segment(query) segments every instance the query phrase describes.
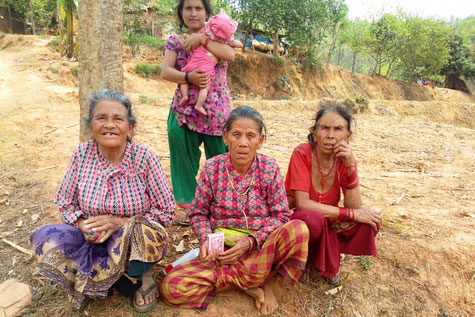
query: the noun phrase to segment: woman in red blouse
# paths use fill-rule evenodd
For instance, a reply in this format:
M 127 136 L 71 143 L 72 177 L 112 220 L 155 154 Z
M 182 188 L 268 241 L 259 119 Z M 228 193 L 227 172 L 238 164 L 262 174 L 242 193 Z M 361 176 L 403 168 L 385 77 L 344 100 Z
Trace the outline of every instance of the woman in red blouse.
M 279 307 L 272 288 L 273 278 L 277 273 L 292 284 L 297 281 L 306 264 L 308 241 L 308 230 L 303 221 L 289 221 L 289 212 L 283 180 L 278 166 L 275 160 L 267 156 L 256 153 L 265 139 L 265 126 L 259 113 L 251 107 L 242 106 L 232 111 L 224 127 L 223 138 L 230 151 L 208 160 L 202 169 L 193 203 L 191 219 L 194 231 L 201 243 L 199 259 L 188 261 L 174 268 L 163 280 L 159 287 L 163 298 L 171 306 L 206 309 L 212 298 L 218 292 L 233 288 L 240 289 L 254 298 L 256 307 L 262 314 L 269 315 Z M 225 231 L 225 241 L 231 246 L 220 253 L 217 249 L 208 250 L 208 235 L 217 231 Z
M 93 139 L 76 147 L 63 180 L 58 190 L 55 203 L 59 208 L 64 224 L 45 225 L 32 233 L 31 240 L 42 274 L 53 279 L 65 288 L 71 301 L 77 309 L 84 308 L 90 298 L 106 297 L 113 286 L 126 296 L 134 296 L 134 306 L 138 312 L 150 311 L 155 306 L 159 294 L 150 271 L 151 266 L 163 257 L 167 248 L 167 233 L 164 228 L 173 221 L 174 199 L 158 158 L 152 150 L 131 140 L 136 120 L 132 113 L 130 100 L 121 93 L 111 90 L 102 90 L 91 95 L 89 102 L 89 116 L 87 120 Z
M 357 168 L 357 164 L 348 141 L 352 135 L 351 126 L 352 118 L 345 108 L 337 104 L 333 104 L 318 110 L 315 120 L 315 124 L 311 127 L 308 137 L 309 142 L 298 146 L 293 152 L 289 164 L 285 185 L 289 198 L 289 206 L 297 208 L 290 219 L 302 219 L 307 225 L 310 231 L 309 246 L 309 256 L 318 272 L 331 284 L 338 284 L 340 280 L 339 268 L 340 264 L 340 253 L 344 253 L 356 255 L 377 255 L 374 237 L 383 224 L 379 212 L 362 206 Z M 339 208 L 340 196 L 340 187 L 344 195 L 343 206 Z

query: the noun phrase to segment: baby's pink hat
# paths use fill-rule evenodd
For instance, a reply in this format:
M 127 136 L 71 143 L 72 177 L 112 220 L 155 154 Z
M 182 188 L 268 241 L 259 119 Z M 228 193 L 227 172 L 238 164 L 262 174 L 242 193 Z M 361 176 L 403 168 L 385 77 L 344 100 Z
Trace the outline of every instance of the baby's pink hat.
M 213 17 L 205 24 L 206 34 L 213 40 L 217 40 L 221 42 L 230 42 L 234 40 L 234 36 L 233 35 L 237 28 L 238 22 L 233 20 L 227 15 L 225 11 L 221 10 L 221 12 Z

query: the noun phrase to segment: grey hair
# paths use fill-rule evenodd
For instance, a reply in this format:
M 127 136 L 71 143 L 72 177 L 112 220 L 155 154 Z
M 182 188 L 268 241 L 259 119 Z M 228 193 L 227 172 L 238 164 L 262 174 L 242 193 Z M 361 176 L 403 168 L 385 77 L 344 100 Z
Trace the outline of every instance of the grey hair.
M 267 133 L 267 129 L 264 123 L 261 115 L 258 111 L 253 108 L 249 106 L 241 106 L 233 110 L 232 110 L 223 128 L 227 134 L 230 132 L 232 124 L 238 119 L 243 118 L 247 118 L 252 120 L 258 125 L 259 129 L 260 136 L 263 136 L 263 130 L 266 135 Z
M 90 95 L 88 99 L 89 111 L 88 116 L 86 119 L 86 123 L 87 127 L 91 128 L 91 123 L 93 118 L 95 106 L 102 100 L 109 100 L 116 101 L 122 104 L 126 108 L 127 118 L 129 125 L 136 125 L 137 121 L 135 117 L 132 113 L 132 104 L 129 98 L 123 94 L 115 90 L 109 90 L 103 89 L 105 90 L 99 90 L 94 92 Z

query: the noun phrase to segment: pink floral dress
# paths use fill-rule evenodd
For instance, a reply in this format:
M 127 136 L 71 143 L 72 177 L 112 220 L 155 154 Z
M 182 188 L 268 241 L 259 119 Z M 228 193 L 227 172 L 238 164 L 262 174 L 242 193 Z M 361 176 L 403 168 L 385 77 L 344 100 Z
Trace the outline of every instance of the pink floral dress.
M 202 115 L 194 109 L 199 93 L 199 88 L 194 85 L 190 85 L 189 96 L 188 103 L 182 107 L 179 106 L 182 96 L 179 83 L 174 95 L 172 105 L 172 111 L 180 127 L 185 123 L 190 130 L 208 135 L 221 136 L 224 125 L 232 107 L 231 105 L 230 92 L 226 78 L 228 62 L 219 62 L 215 68 L 215 75 L 213 79 L 210 83 L 210 89 L 204 104 L 209 116 Z M 165 47 L 166 49 L 176 53 L 177 57 L 175 68 L 180 71 L 186 66 L 188 56 L 185 52 L 181 43 L 177 36 L 174 35 L 169 37 Z

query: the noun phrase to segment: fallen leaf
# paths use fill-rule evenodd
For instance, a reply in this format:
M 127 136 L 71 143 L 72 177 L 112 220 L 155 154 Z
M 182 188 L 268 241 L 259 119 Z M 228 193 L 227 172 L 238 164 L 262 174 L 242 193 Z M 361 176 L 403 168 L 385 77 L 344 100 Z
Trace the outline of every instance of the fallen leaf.
M 28 209 L 24 209 L 22 212 L 22 214 L 24 214 L 28 213 Z
M 20 219 L 17 223 L 17 227 L 22 227 L 23 223 L 22 219 L 21 221 Z
M 325 291 L 325 294 L 328 295 L 334 295 L 338 293 L 342 288 L 344 286 L 338 286 L 338 287 Z
M 195 244 L 199 244 L 199 240 L 197 239 L 193 239 L 195 240 L 190 241 L 190 243 Z
M 184 242 L 184 240 L 181 240 L 179 244 L 176 246 L 174 246 L 177 252 L 181 253 L 181 252 L 185 251 Z

